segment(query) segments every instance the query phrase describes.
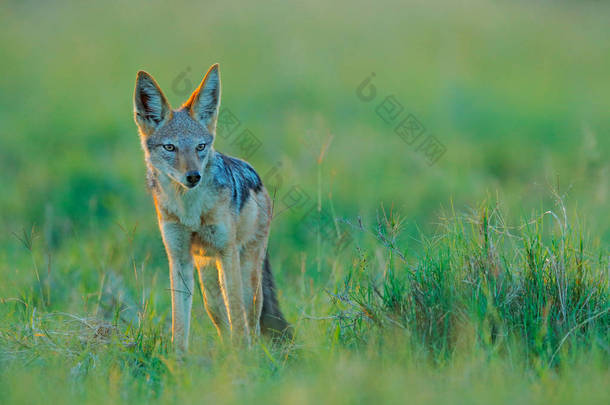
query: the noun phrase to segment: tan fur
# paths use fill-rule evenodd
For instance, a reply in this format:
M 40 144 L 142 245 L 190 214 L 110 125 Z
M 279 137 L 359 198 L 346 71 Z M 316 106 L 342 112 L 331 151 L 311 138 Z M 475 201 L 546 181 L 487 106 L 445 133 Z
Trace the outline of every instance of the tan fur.
M 206 310 L 221 336 L 229 335 L 233 341 L 248 343 L 261 330 L 260 321 L 263 298 L 262 267 L 266 252 L 271 215 L 271 203 L 267 191 L 263 188 L 256 192 L 249 190 L 250 194 L 239 212 L 232 204 L 230 191 L 226 188 L 217 193 L 213 181 L 211 163 L 215 153 L 213 145 L 220 96 L 218 66 L 213 64 L 198 88 L 179 110 L 172 111 L 155 80 L 145 72 L 139 72 L 136 84 L 135 103 L 136 119 L 139 129 L 148 169 L 154 178 L 155 185 L 152 189 L 160 229 L 169 260 L 172 302 L 172 339 L 178 349 L 187 350 L 193 287 L 193 272 L 197 269 Z M 185 177 L 189 171 L 201 172 L 201 181 L 190 189 Z M 199 143 L 206 143 L 205 153 L 193 149 Z M 167 152 L 164 145 L 175 145 L 175 153 Z

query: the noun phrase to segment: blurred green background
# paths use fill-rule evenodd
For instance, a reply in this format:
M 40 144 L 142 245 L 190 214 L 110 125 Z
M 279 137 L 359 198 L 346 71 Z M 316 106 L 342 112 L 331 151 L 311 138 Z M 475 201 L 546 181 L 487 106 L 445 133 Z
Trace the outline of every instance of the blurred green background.
M 610 240 L 608 205 L 610 130 L 610 40 L 607 5 L 596 3 L 459 2 L 384 2 L 373 5 L 367 2 L 290 4 L 285 2 L 227 4 L 223 2 L 108 2 L 92 4 L 24 1 L 1 4 L 0 114 L 2 191 L 0 197 L 0 255 L 3 277 L 12 280 L 16 263 L 30 263 L 15 235 L 35 228 L 50 258 L 70 244 L 84 242 L 92 250 L 76 265 L 100 272 L 110 257 L 103 247 L 126 236 L 124 231 L 136 229 L 137 261 L 150 254 L 155 269 L 166 265 L 151 201 L 145 187 L 143 158 L 132 116 L 132 92 L 136 70 L 145 69 L 154 75 L 175 107 L 184 101 L 213 62 L 220 62 L 223 85 L 222 103 L 260 140 L 262 146 L 248 159 L 261 174 L 276 173 L 283 178 L 275 197 L 279 201 L 296 184 L 314 201 L 320 192 L 325 207 L 333 208 L 337 219 L 374 218 L 381 204 L 403 214 L 407 236 L 433 232 L 441 207 L 469 208 L 489 196 L 497 197 L 516 218 L 537 208 L 552 208 L 550 189 L 565 195 L 568 206 L 589 220 L 591 233 L 606 242 Z M 433 167 L 376 114 L 376 107 L 391 94 L 446 147 L 446 152 Z M 303 212 L 279 210 L 272 229 L 270 249 L 289 277 L 300 264 L 300 253 L 312 254 L 311 236 L 297 226 Z M 367 103 L 356 97 L 357 86 L 373 72 L 377 98 Z M 219 137 L 216 149 L 244 157 L 238 145 Z M 315 161 L 330 136 L 331 142 L 321 165 Z
M 248 159 L 261 174 L 275 173 L 283 178 L 275 198 L 279 201 L 296 184 L 314 201 L 318 198 L 337 219 L 373 221 L 380 207 L 400 213 L 405 222 L 405 245 L 416 250 L 418 233 L 433 234 L 443 206 L 466 210 L 486 198 L 497 198 L 515 219 L 537 209 L 553 209 L 552 189 L 565 197 L 569 210 L 586 218 L 591 237 L 606 244 L 610 239 L 608 204 L 610 132 L 610 43 L 609 6 L 601 3 L 541 2 L 368 2 L 291 4 L 287 2 L 252 3 L 139 1 L 92 3 L 11 1 L 0 4 L 0 114 L 2 191 L 0 195 L 0 267 L 2 296 L 11 296 L 20 285 L 30 283 L 32 274 L 18 276 L 19 269 L 32 263 L 21 239 L 32 236 L 49 274 L 60 272 L 55 282 L 68 284 L 65 276 L 86 280 L 82 296 L 92 293 L 108 268 L 133 283 L 133 263 L 146 263 L 148 274 L 160 276 L 164 286 L 166 262 L 150 197 L 146 191 L 143 157 L 132 116 L 132 92 L 136 70 L 144 69 L 154 75 L 175 107 L 185 100 L 211 64 L 219 61 L 223 82 L 222 105 L 230 110 L 262 143 Z M 300 275 L 303 259 L 306 271 L 316 268 L 309 259 L 318 256 L 314 235 L 298 224 L 304 211 L 280 209 L 272 227 L 270 247 L 282 286 Z M 446 153 L 432 167 L 414 146 L 405 144 L 376 113 L 376 106 L 391 94 L 446 147 Z M 356 89 L 373 72 L 377 98 L 368 104 L 356 96 Z M 242 157 L 244 152 L 229 139 L 218 138 L 216 149 Z M 317 162 L 322 147 L 331 141 L 321 164 Z
M 404 219 L 400 246 L 417 253 L 421 235 L 432 236 L 446 210 L 467 211 L 486 200 L 498 201 L 514 222 L 536 211 L 556 209 L 554 191 L 564 199 L 570 213 L 582 219 L 587 239 L 606 247 L 610 241 L 609 190 L 610 112 L 610 4 L 602 2 L 526 1 L 240 2 L 132 1 L 76 2 L 2 1 L 0 7 L 0 296 L 2 303 L 23 302 L 27 308 L 5 305 L 0 313 L 6 326 L 0 337 L 8 339 L 10 329 L 34 327 L 36 309 L 111 318 L 118 307 L 124 320 L 136 323 L 143 312 L 167 336 L 169 315 L 167 263 L 150 196 L 146 192 L 144 160 L 133 118 L 132 95 L 136 71 L 143 68 L 154 76 L 175 108 L 185 101 L 213 62 L 220 62 L 223 106 L 260 140 L 261 147 L 249 157 L 231 138 L 217 138 L 216 150 L 247 159 L 276 191 L 276 212 L 269 244 L 283 308 L 292 321 L 306 313 L 323 314 L 329 303 L 323 288 L 335 285 L 360 247 L 369 245 L 371 235 L 353 231 L 353 243 L 336 255 L 330 239 L 321 240 L 301 219 L 306 209 L 285 210 L 282 199 L 295 185 L 307 194 L 309 205 L 317 202 L 346 230 L 345 221 L 372 227 L 382 207 Z M 432 167 L 418 148 L 403 141 L 375 110 L 390 94 L 419 121 L 447 150 Z M 405 377 L 417 390 L 420 370 L 386 369 L 384 357 L 366 373 L 366 360 L 357 358 L 330 365 L 327 376 L 349 369 L 343 383 L 380 381 L 400 391 Z M 215 334 L 200 302 L 196 299 L 192 346 L 202 351 Z M 307 396 L 301 374 L 288 374 L 284 397 L 316 398 L 315 362 L 310 365 Z M 27 371 L 6 383 L 23 399 L 36 376 Z M 357 87 L 374 72 L 375 100 L 366 103 L 357 96 Z M 322 325 L 308 344 L 313 357 L 327 342 Z M 469 399 L 471 382 L 458 379 L 467 373 L 457 368 L 453 385 Z M 477 371 L 503 382 L 506 395 L 521 390 L 498 374 Z M 334 392 L 334 377 L 322 377 L 325 392 Z M 438 380 L 420 400 L 446 384 Z M 46 393 L 53 392 L 54 379 L 44 380 Z M 593 379 L 578 374 L 593 387 L 602 386 Z M 585 391 L 575 378 L 569 389 Z M 225 381 L 225 369 L 210 385 Z M 538 398 L 553 390 L 542 385 Z M 496 394 L 480 382 L 488 396 Z M 379 370 L 385 377 L 370 379 Z

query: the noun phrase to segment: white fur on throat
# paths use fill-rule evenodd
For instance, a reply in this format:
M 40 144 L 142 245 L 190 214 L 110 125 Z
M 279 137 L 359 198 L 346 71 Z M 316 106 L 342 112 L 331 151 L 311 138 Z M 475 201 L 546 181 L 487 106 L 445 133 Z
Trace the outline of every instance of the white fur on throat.
M 187 189 L 175 182 L 166 175 L 159 173 L 157 177 L 158 185 L 158 190 L 157 195 L 159 203 L 168 212 L 177 216 L 182 224 L 194 230 L 200 229 L 201 223 L 201 217 L 204 212 L 208 212 L 214 205 L 217 198 L 215 193 L 205 193 L 206 184 L 200 183 L 192 189 Z

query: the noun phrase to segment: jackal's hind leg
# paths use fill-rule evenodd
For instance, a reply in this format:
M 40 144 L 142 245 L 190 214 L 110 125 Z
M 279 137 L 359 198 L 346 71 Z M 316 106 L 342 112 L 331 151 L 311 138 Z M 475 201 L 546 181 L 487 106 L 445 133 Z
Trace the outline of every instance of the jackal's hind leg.
M 219 275 L 215 257 L 195 255 L 194 257 L 195 265 L 198 271 L 201 290 L 203 294 L 204 305 L 208 314 L 216 328 L 221 338 L 230 330 L 227 312 L 219 281 Z
M 250 330 L 255 335 L 260 335 L 260 319 L 263 302 L 262 277 L 262 266 L 264 257 L 264 253 L 260 243 L 253 243 L 243 247 L 240 256 L 240 260 L 242 275 L 242 281 L 244 300 L 244 305 Z
M 236 343 L 244 343 L 248 345 L 251 341 L 250 336 L 247 318 L 244 306 L 242 278 L 240 264 L 240 255 L 236 247 L 231 247 L 221 254 L 220 260 L 217 261 L 220 285 L 228 315 L 229 323 L 231 330 L 231 340 Z

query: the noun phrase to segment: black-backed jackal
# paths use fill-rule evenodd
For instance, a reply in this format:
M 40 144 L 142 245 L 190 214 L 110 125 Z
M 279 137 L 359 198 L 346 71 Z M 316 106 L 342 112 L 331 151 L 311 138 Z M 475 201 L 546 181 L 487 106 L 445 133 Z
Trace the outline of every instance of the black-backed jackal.
M 144 71 L 138 71 L 134 97 L 135 120 L 138 126 L 147 167 L 148 184 L 154 199 L 159 225 L 169 261 L 172 305 L 172 339 L 177 349 L 183 351 L 187 349 L 194 283 L 194 268 L 197 269 L 206 310 L 221 336 L 230 335 L 233 341 L 249 343 L 252 337 L 262 332 L 275 337 L 291 332 L 278 306 L 267 253 L 267 244 L 272 211 L 270 198 L 255 170 L 246 162 L 215 151 L 213 145 L 220 102 L 220 80 L 218 64 L 209 69 L 200 85 L 179 109 L 173 110 L 153 77 Z

